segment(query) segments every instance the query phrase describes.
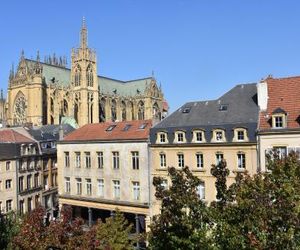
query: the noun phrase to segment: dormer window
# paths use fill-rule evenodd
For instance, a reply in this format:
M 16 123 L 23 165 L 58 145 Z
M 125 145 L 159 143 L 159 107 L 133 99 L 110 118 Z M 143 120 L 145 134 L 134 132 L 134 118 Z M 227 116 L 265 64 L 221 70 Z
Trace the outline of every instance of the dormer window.
M 238 130 L 237 133 L 237 137 L 238 141 L 244 141 L 245 137 L 244 131 L 242 130 Z
M 205 131 L 198 130 L 194 130 L 193 133 L 193 142 L 200 143 L 198 142 L 203 142 L 205 141 L 204 132 Z
M 244 141 L 248 141 L 247 129 L 245 128 L 235 128 L 234 131 L 234 136 L 233 141 L 243 142 Z
M 275 128 L 285 128 L 286 126 L 286 113 L 283 109 L 279 108 L 278 108 L 274 110 L 272 114 L 272 127 Z
M 166 132 L 158 132 L 157 134 L 157 138 L 156 143 L 168 143 L 167 134 Z
M 181 131 L 176 131 L 175 134 L 175 142 L 179 143 L 183 143 L 186 142 L 185 136 L 185 132 Z
M 221 129 L 215 129 L 217 130 L 213 130 L 213 137 L 212 141 L 215 142 L 224 142 L 226 141 L 225 136 L 225 131 Z

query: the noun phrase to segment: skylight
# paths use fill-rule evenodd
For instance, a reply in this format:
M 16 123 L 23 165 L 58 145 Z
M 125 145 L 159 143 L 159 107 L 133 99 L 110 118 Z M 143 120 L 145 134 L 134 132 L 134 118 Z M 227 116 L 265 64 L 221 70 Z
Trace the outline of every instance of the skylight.
M 219 111 L 227 111 L 228 105 L 225 105 L 223 104 L 219 106 Z
M 145 129 L 146 128 L 148 124 L 146 123 L 144 123 L 140 125 L 139 128 L 140 129 Z
M 185 107 L 184 109 L 183 107 L 182 113 L 189 113 L 191 109 L 191 107 Z
M 115 125 L 111 125 L 105 130 L 107 131 L 111 131 L 117 126 Z
M 130 124 L 126 124 L 124 128 L 123 127 L 123 131 L 128 131 L 132 125 Z

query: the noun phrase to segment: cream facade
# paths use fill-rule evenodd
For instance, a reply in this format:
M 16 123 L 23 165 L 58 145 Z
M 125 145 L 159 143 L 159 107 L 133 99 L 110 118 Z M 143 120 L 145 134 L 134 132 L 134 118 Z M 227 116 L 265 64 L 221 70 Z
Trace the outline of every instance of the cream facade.
M 148 136 L 143 139 L 114 139 L 113 133 L 110 139 L 77 141 L 67 137 L 57 145 L 58 162 L 58 184 L 59 202 L 60 206 L 69 205 L 73 207 L 74 216 L 78 216 L 87 220 L 90 225 L 98 219 L 103 219 L 113 214 L 116 209 L 124 212 L 129 220 L 137 225 L 141 219 L 145 222 L 149 221 L 149 215 L 150 197 L 149 193 L 150 183 L 149 153 L 148 146 Z M 107 129 L 99 128 L 99 134 L 110 133 Z M 73 133 L 80 133 L 81 129 L 87 128 L 83 127 Z M 139 230 L 145 230 L 142 225 Z M 116 122 L 114 126 L 121 126 Z M 123 129 L 120 133 L 127 133 Z M 122 126 L 127 126 L 123 121 Z M 128 130 L 132 129 L 130 124 Z

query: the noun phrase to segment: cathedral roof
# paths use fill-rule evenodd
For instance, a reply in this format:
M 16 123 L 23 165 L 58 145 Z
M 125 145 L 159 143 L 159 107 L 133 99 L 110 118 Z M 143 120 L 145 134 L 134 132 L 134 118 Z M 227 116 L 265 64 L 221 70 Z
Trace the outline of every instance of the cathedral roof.
M 150 84 L 152 77 L 149 77 L 127 81 L 123 81 L 110 78 L 102 76 L 98 76 L 98 83 L 100 88 L 100 92 L 105 95 L 117 95 L 130 97 L 135 95 L 144 93 L 146 89 L 148 84 Z M 71 82 L 71 69 L 55 65 L 40 62 L 43 66 L 43 70 L 42 74 L 45 79 L 46 84 L 56 83 L 56 84 L 64 86 L 68 86 Z M 35 60 L 25 59 L 29 67 L 32 68 L 36 62 Z

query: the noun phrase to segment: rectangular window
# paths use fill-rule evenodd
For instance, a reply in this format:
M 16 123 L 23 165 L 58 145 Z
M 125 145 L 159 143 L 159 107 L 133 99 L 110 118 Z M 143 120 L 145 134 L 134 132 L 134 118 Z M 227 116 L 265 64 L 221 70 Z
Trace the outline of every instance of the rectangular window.
M 200 183 L 200 184 L 197 188 L 197 192 L 199 199 L 204 200 L 205 198 L 205 183 L 204 182 Z
M 281 116 L 276 116 L 274 117 L 275 121 L 275 128 L 283 128 L 283 117 Z
M 82 193 L 82 185 L 81 178 L 76 178 L 77 193 L 77 195 L 81 195 Z
M 48 186 L 48 175 L 46 176 L 44 176 L 44 187 L 47 191 L 49 187 Z
M 75 166 L 76 168 L 80 168 L 81 166 L 81 157 L 80 152 L 75 152 Z
M 132 158 L 132 167 L 134 170 L 138 170 L 139 168 L 139 152 L 134 151 L 136 152 L 131 152 Z
M 196 142 L 202 142 L 203 138 L 202 137 L 202 132 L 196 132 Z
M 7 200 L 6 203 L 6 212 L 8 212 L 12 210 L 12 200 Z
M 166 136 L 163 132 L 161 135 L 160 133 L 160 142 L 162 143 L 166 142 Z
M 9 179 L 5 181 L 5 185 L 6 189 L 11 189 L 12 187 L 12 179 Z
M 19 177 L 19 192 L 22 192 L 24 189 L 24 177 L 22 176 L 23 177 Z
M 223 132 L 221 131 L 216 131 L 216 141 L 222 141 L 223 139 Z
M 70 177 L 65 177 L 65 191 L 66 193 L 70 193 L 71 191 L 70 181 Z
M 104 180 L 102 179 L 98 179 L 97 182 L 98 188 L 97 192 L 98 196 L 103 197 L 104 197 Z
M 23 213 L 24 215 L 24 200 L 20 200 L 19 203 L 19 208 L 21 216 Z
M 238 168 L 240 169 L 244 169 L 246 168 L 245 155 L 244 153 L 239 153 L 237 154 L 238 162 Z
M 163 179 L 161 183 L 161 188 L 162 186 L 163 190 L 166 190 L 168 187 L 168 181 L 165 179 Z
M 164 153 L 160 153 L 160 167 L 166 167 L 166 154 Z
M 223 159 L 223 154 L 221 153 L 216 153 L 216 164 L 219 165 Z
M 27 189 L 31 189 L 31 175 L 28 175 L 27 178 Z
M 27 201 L 28 202 L 27 206 L 28 204 L 28 211 L 29 213 L 32 209 L 32 199 L 30 196 Z
M 183 166 L 184 168 L 184 155 L 181 153 L 177 155 L 178 157 L 178 167 L 182 168 Z
M 118 180 L 113 180 L 113 194 L 115 199 L 120 199 L 120 181 Z
M 91 179 L 89 178 L 87 179 L 86 180 L 86 189 L 87 195 L 90 195 L 88 196 L 92 195 L 92 186 Z
M 120 165 L 119 167 L 119 152 L 114 152 L 112 153 L 113 155 L 113 169 L 119 169 Z
M 69 152 L 64 152 L 64 157 L 65 155 L 64 159 L 65 157 L 65 167 L 70 167 L 70 157 Z
M 85 152 L 85 167 L 87 168 L 91 168 L 91 157 L 90 152 Z
M 279 159 L 284 159 L 282 158 L 286 157 L 287 153 L 287 148 L 285 147 L 273 147 L 273 150 L 274 148 L 276 154 L 278 155 Z
M 10 169 L 11 162 L 9 161 L 7 161 L 6 164 L 6 171 L 9 171 Z
M 36 189 L 39 185 L 39 175 L 37 172 L 34 176 L 34 186 Z
M 140 183 L 138 182 L 132 182 L 133 186 L 133 196 L 134 200 L 139 200 L 140 198 Z
M 203 154 L 202 153 L 198 153 L 197 152 L 196 157 L 197 168 L 203 168 L 204 166 L 203 158 Z
M 239 130 L 238 132 L 237 130 L 237 140 L 240 141 L 244 141 L 245 137 L 244 132 L 243 130 Z
M 184 134 L 180 132 L 181 133 L 177 133 L 177 141 L 179 142 L 183 142 L 184 140 Z
M 97 152 L 97 159 L 98 167 L 99 169 L 103 169 L 104 164 L 103 153 L 104 152 Z

